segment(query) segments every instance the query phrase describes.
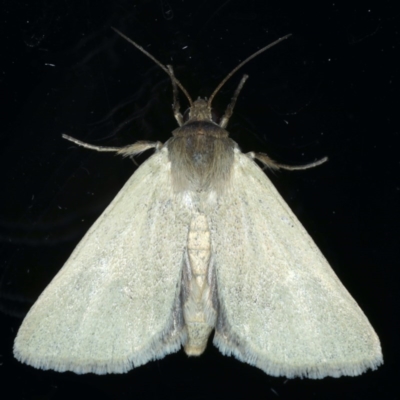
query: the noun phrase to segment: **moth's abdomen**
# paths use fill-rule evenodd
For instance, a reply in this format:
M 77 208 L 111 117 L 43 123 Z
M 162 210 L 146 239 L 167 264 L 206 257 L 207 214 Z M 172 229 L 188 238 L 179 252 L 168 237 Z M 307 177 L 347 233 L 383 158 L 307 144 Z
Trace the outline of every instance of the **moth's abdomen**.
M 192 219 L 188 236 L 186 269 L 185 280 L 185 295 L 183 313 L 188 335 L 184 348 L 185 352 L 189 355 L 198 355 L 202 354 L 206 347 L 208 338 L 215 325 L 217 314 L 212 298 L 212 290 L 209 270 L 210 266 L 211 248 L 210 233 L 207 220 L 204 214 L 198 214 Z

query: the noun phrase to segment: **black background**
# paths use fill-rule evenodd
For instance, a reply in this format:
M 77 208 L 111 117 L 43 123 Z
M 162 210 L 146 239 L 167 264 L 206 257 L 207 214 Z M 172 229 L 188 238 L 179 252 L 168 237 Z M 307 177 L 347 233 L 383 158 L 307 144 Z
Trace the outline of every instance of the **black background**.
M 0 342 L 0 395 L 2 399 L 131 399 L 302 399 L 400 399 L 399 373 L 400 341 L 399 286 L 399 122 L 399 14 L 395 1 L 257 1 L 253 0 L 175 1 L 171 0 L 57 1 L 44 0 L 33 2 L 6 1 L 2 18 L 1 75 L 1 109 L 0 276 L 1 337 Z M 300 165 L 328 155 L 329 163 L 309 171 L 268 174 L 370 320 L 381 340 L 385 364 L 374 372 L 368 372 L 359 377 L 319 380 L 274 378 L 253 367 L 221 355 L 211 342 L 203 356 L 190 359 L 181 351 L 122 375 L 95 376 L 37 370 L 19 363 L 12 356 L 12 342 L 26 312 L 61 267 L 82 236 L 135 170 L 133 162 L 107 154 L 80 149 L 61 139 L 62 132 L 98 145 L 122 146 L 141 139 L 165 141 L 176 126 L 171 110 L 172 97 L 168 75 L 110 29 L 115 26 L 165 63 L 173 64 L 177 76 L 194 98 L 209 95 L 224 76 L 245 57 L 289 32 L 293 37 L 254 59 L 229 81 L 212 104 L 217 113 L 222 113 L 243 73 L 250 74 L 227 129 L 244 151 L 263 151 L 281 162 Z

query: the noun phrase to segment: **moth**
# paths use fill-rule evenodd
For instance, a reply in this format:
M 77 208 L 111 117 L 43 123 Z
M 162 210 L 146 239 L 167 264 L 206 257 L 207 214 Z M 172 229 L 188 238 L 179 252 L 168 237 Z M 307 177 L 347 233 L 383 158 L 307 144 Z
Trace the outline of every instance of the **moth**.
M 212 119 L 211 106 L 214 96 L 236 71 L 257 55 L 289 37 L 285 36 L 258 51 L 238 65 L 217 87 L 210 98 L 193 100 L 176 77 L 171 66 L 164 66 L 144 49 L 120 32 L 114 30 L 159 65 L 171 78 L 173 90 L 173 112 L 179 126 L 166 143 L 142 141 L 121 148 L 93 146 L 63 134 L 64 138 L 89 149 L 112 152 L 131 157 L 150 149 L 156 150 L 137 170 L 77 246 L 63 267 L 44 291 L 24 319 L 14 343 L 14 354 L 17 359 L 36 368 L 99 374 L 122 373 L 183 348 L 190 357 L 204 353 L 209 336 L 215 331 L 213 342 L 224 355 L 231 355 L 274 376 L 320 378 L 358 375 L 369 369 L 375 370 L 383 361 L 379 339 L 363 312 L 339 280 L 309 235 L 255 161 L 273 169 L 306 169 L 322 164 L 326 158 L 304 166 L 294 167 L 277 163 L 263 153 L 243 153 L 229 135 L 226 128 L 247 75 L 243 76 L 222 118 L 217 122 Z M 188 117 L 182 117 L 178 100 L 179 87 L 190 103 Z

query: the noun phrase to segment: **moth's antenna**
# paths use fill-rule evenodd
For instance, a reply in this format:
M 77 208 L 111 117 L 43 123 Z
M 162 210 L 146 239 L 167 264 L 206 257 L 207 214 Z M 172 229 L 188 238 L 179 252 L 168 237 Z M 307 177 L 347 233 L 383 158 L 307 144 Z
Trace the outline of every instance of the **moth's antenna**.
M 160 62 L 153 56 L 143 48 L 131 39 L 129 38 L 114 27 L 111 27 L 113 30 L 127 41 L 133 45 L 152 60 L 161 68 L 168 74 L 172 81 L 176 83 L 176 85 L 180 88 L 187 98 L 189 102 L 191 107 L 193 106 L 193 102 L 190 96 L 187 91 L 175 76 L 171 73 L 169 69 Z
M 254 53 L 243 61 L 230 72 L 222 81 L 213 92 L 208 101 L 208 106 L 211 107 L 212 100 L 219 91 L 224 84 L 228 81 L 233 74 L 234 74 L 243 66 L 248 62 L 263 52 L 272 47 L 291 36 L 291 34 L 289 34 L 282 37 Z

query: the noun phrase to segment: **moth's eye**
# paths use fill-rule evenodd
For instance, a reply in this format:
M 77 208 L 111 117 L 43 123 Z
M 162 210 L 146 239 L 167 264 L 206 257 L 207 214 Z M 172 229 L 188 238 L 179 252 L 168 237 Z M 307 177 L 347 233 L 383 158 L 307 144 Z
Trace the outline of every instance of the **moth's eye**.
M 189 118 L 190 108 L 187 108 L 184 113 L 183 116 L 183 121 L 186 122 L 187 122 Z
M 218 123 L 220 122 L 221 117 L 220 113 L 215 112 L 217 111 L 212 110 L 211 112 L 212 120 L 213 122 Z

